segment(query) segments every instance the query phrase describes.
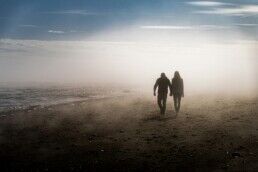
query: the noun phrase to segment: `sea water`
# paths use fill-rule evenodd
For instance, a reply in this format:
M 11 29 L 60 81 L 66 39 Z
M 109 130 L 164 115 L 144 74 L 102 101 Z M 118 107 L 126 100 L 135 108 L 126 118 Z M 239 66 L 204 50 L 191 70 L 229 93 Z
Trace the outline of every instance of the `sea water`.
M 98 88 L 86 87 L 31 87 L 33 88 L 27 87 L 20 88 L 8 87 L 0 87 L 0 112 L 19 110 L 36 107 L 42 107 L 57 104 L 67 103 L 71 102 L 88 100 L 89 99 L 94 99 L 103 98 L 111 95 L 115 92 L 111 89 Z

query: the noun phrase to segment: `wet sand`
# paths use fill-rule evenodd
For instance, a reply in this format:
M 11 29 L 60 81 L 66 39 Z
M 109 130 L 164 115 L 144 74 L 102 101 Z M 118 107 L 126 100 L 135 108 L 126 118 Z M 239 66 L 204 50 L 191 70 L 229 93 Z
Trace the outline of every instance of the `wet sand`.
M 181 112 L 177 115 L 173 111 L 171 97 L 168 101 L 168 109 L 165 116 L 160 117 L 154 97 L 141 97 L 136 95 L 73 103 L 40 108 L 39 107 L 29 110 L 0 115 L 0 153 L 1 171 L 129 171 L 254 171 L 258 169 L 258 99 L 236 98 L 227 99 L 218 97 L 208 99 L 204 96 L 189 97 L 183 100 Z

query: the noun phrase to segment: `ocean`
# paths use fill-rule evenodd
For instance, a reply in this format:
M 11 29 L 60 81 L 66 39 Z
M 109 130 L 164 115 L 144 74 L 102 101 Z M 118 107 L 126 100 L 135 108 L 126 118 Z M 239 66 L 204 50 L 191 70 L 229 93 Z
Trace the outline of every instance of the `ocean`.
M 115 95 L 118 91 L 110 89 L 103 88 L 85 87 L 30 87 L 21 88 L 5 87 L 0 88 L 0 112 L 14 111 L 19 110 L 24 110 L 29 108 L 38 107 L 43 107 L 51 105 L 66 103 L 72 102 L 81 101 L 92 99 L 99 99 Z

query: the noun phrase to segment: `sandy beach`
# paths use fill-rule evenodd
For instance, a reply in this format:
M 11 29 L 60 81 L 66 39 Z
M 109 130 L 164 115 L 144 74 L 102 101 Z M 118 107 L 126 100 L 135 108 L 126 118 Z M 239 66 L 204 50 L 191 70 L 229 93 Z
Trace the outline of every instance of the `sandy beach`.
M 182 111 L 176 116 L 172 106 L 172 98 L 168 99 L 167 112 L 164 116 L 160 116 L 155 98 L 136 95 L 129 95 L 120 97 L 86 101 L 52 106 L 42 108 L 38 107 L 29 110 L 6 113 L 0 115 L 0 153 L 1 171 L 129 171 L 254 171 L 258 169 L 258 99 L 216 97 L 207 99 L 208 96 L 195 96 L 182 99 Z

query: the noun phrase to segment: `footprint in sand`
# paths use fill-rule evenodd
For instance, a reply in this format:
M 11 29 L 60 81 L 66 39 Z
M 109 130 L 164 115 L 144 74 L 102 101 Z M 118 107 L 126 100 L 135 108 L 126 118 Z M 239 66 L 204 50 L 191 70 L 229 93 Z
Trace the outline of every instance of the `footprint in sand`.
M 231 118 L 231 120 L 239 120 L 239 118 L 238 117 L 235 117 Z

